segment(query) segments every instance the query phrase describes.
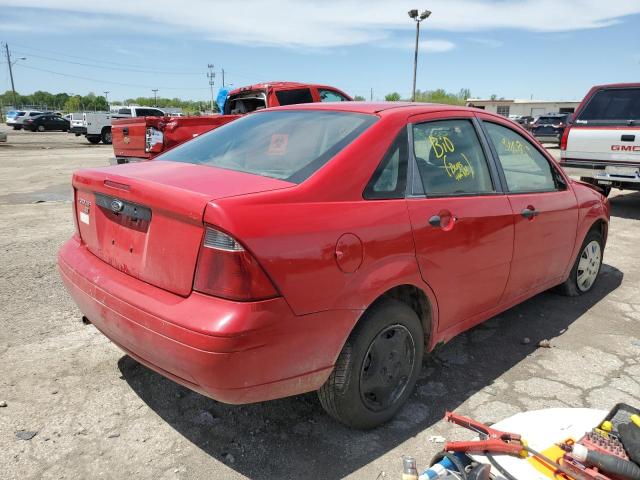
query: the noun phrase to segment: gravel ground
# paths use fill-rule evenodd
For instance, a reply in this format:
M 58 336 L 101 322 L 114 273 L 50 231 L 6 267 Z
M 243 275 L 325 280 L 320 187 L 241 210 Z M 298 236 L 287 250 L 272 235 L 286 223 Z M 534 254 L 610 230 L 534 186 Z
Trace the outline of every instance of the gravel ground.
M 640 259 L 637 254 L 640 235 L 640 193 L 612 193 L 613 215 L 602 275 L 592 293 L 574 300 L 546 292 L 459 336 L 426 361 L 415 394 L 396 420 L 371 432 L 358 432 L 341 427 L 323 413 L 315 394 L 245 406 L 229 406 L 216 402 L 177 385 L 131 360 L 92 327 L 81 324 L 79 312 L 64 290 L 56 270 L 56 250 L 73 233 L 69 180 L 73 169 L 105 165 L 112 154 L 111 146 L 89 145 L 84 138 L 62 133 L 9 132 L 9 144 L 0 144 L 0 378 L 0 431 L 0 462 L 3 479 L 95 478 L 203 479 L 220 478 L 399 478 L 402 454 L 413 454 L 423 466 L 441 446 L 431 440 L 432 435 L 456 439 L 467 433 L 440 421 L 448 409 L 485 421 L 495 421 L 520 411 L 557 406 L 609 408 L 619 401 L 640 405 Z M 539 340 L 550 339 L 551 348 L 538 348 Z

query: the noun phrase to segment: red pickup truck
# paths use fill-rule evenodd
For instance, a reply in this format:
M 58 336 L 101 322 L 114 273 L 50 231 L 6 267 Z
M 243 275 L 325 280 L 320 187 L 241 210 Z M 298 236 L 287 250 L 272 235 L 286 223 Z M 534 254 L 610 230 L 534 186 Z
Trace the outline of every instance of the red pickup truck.
M 230 92 L 224 106 L 224 115 L 181 117 L 139 117 L 116 120 L 112 121 L 112 139 L 115 157 L 111 163 L 125 163 L 148 160 L 194 137 L 230 122 L 247 113 L 269 107 L 305 103 L 347 101 L 352 101 L 351 97 L 339 89 L 330 86 L 292 82 L 269 82 L 239 88 Z

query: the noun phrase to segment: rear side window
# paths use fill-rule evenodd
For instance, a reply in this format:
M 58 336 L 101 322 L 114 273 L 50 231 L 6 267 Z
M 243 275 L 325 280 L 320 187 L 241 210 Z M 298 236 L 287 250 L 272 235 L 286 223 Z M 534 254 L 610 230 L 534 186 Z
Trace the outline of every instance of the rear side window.
M 408 146 L 407 131 L 404 127 L 396 138 L 376 169 L 364 192 L 363 197 L 366 199 L 392 199 L 405 198 L 407 171 L 407 154 Z
M 313 101 L 312 95 L 310 89 L 306 88 L 298 89 L 284 90 L 276 91 L 276 96 L 280 105 L 288 105 L 306 103 L 312 103 Z
M 164 116 L 164 114 L 162 111 L 155 109 L 141 108 L 137 108 L 136 111 L 136 115 L 139 116 Z
M 181 145 L 158 157 L 163 160 L 199 164 L 280 179 L 296 183 L 304 181 L 356 138 L 377 120 L 378 116 L 345 112 L 301 110 L 297 111 L 266 111 L 247 115 Z
M 494 191 L 487 162 L 479 140 L 474 127 L 469 120 L 444 120 L 413 125 L 414 152 L 419 173 L 426 195 L 452 195 L 489 193 Z
M 492 123 L 485 122 L 489 136 L 498 154 L 500 164 L 504 173 L 509 192 L 519 193 L 552 191 L 556 189 L 556 175 L 553 168 L 544 156 L 523 137 L 511 129 Z
M 640 88 L 617 88 L 597 91 L 590 99 L 585 107 L 579 114 L 575 123 L 613 125 L 618 124 L 625 125 L 631 122 L 640 122 Z

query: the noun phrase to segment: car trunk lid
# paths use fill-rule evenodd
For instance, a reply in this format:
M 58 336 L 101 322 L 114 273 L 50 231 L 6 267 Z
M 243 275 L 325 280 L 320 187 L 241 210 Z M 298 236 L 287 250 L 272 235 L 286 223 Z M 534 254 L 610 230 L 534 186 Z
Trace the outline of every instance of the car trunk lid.
M 290 187 L 295 184 L 271 178 L 199 165 L 161 161 L 153 161 L 75 172 L 73 179 L 75 194 L 75 213 L 80 236 L 89 251 L 105 262 L 121 271 L 141 280 L 185 297 L 191 292 L 196 264 L 204 230 L 202 218 L 208 202 L 216 199 Z

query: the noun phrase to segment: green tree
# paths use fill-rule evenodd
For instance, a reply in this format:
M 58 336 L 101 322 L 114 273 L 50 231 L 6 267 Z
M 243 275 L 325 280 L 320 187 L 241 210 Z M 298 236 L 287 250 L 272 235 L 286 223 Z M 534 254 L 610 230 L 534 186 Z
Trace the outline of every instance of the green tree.
M 400 94 L 397 92 L 393 92 L 386 95 L 385 96 L 385 100 L 388 101 L 399 101 L 401 98 Z
M 82 98 L 78 95 L 71 97 L 64 103 L 63 110 L 68 113 L 79 112 L 82 110 L 81 99 Z
M 366 101 L 366 98 L 363 96 L 359 95 L 355 95 L 354 97 L 354 101 Z

